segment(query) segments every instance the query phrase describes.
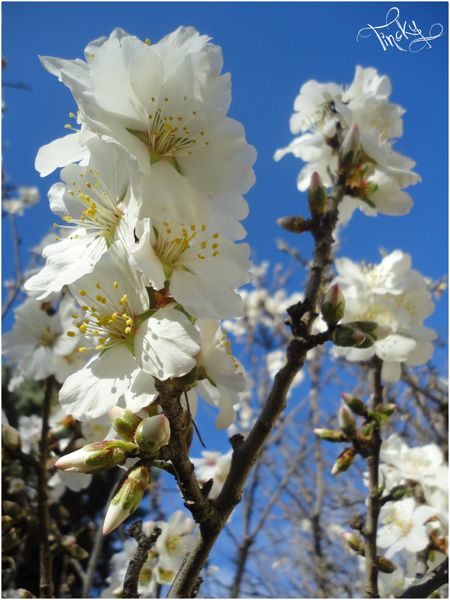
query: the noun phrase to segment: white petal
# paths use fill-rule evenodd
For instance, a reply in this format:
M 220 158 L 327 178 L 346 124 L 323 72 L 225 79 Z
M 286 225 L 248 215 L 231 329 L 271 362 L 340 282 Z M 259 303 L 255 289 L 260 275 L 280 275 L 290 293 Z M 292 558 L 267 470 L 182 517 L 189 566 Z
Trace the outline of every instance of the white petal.
M 88 158 L 89 152 L 86 147 L 82 146 L 80 140 L 80 133 L 73 133 L 61 138 L 57 139 L 50 143 L 41 147 L 37 154 L 35 162 L 35 167 L 42 177 L 52 173 L 56 168 L 63 167 L 71 163 L 76 162 Z

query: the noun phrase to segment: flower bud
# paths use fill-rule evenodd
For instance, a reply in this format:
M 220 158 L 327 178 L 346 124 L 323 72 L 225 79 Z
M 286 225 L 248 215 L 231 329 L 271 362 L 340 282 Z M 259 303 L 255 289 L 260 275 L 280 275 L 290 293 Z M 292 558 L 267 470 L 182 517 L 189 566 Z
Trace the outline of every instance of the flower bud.
M 389 496 L 391 496 L 393 501 L 395 501 L 399 500 L 403 498 L 407 492 L 408 488 L 404 485 L 397 485 L 390 491 Z
M 340 407 L 338 414 L 338 420 L 340 428 L 347 438 L 351 439 L 355 437 L 357 433 L 356 422 L 352 412 L 346 405 Z
M 108 412 L 112 420 L 112 425 L 115 431 L 126 440 L 133 441 L 135 432 L 142 419 L 130 411 L 116 407 L 115 407 Z
M 104 440 L 106 441 L 97 442 L 86 445 L 80 449 L 61 457 L 56 461 L 55 466 L 61 470 L 85 473 L 92 473 L 108 469 L 125 462 L 128 456 L 136 450 L 135 444 L 119 440 Z
M 387 416 L 391 416 L 397 409 L 397 408 L 396 404 L 392 403 L 381 403 L 376 406 L 376 411 L 383 414 Z
M 135 437 L 135 441 L 141 450 L 148 453 L 155 453 L 160 447 L 165 445 L 169 442 L 170 436 L 170 425 L 169 421 L 165 415 L 161 413 L 155 416 L 146 418 L 140 423 L 136 430 Z
M 33 593 L 28 590 L 24 588 L 18 588 L 17 590 L 18 598 L 24 599 L 31 598 L 36 598 L 36 597 Z
M 297 233 L 301 233 L 310 230 L 310 224 L 307 220 L 302 217 L 298 216 L 287 216 L 276 219 L 277 224 L 284 229 L 290 232 Z
M 353 448 L 346 448 L 338 457 L 335 462 L 332 468 L 331 473 L 332 475 L 336 475 L 349 469 L 353 462 L 356 456 L 356 450 Z
M 19 530 L 15 527 L 9 529 L 2 537 L 2 546 L 3 552 L 7 553 L 12 550 L 16 547 L 21 543 L 22 539 L 19 534 Z
M 89 554 L 86 550 L 79 546 L 76 542 L 76 537 L 69 535 L 64 535 L 61 540 L 61 545 L 69 554 L 72 557 L 79 560 L 83 560 L 87 558 Z
M 358 553 L 364 552 L 364 544 L 362 540 L 355 534 L 350 532 L 345 532 L 341 535 L 343 539 L 349 547 L 349 548 Z
M 345 392 L 341 394 L 342 401 L 343 400 L 347 406 L 351 409 L 353 413 L 359 416 L 367 416 L 367 408 L 364 402 L 355 396 L 351 394 Z
M 397 571 L 397 567 L 393 562 L 386 558 L 381 556 L 377 556 L 376 559 L 376 563 L 380 571 L 384 573 L 393 573 L 396 569 Z
M 366 340 L 368 336 L 363 332 L 355 328 L 350 324 L 343 324 L 337 326 L 333 332 L 331 338 L 335 345 L 343 347 L 361 347 Z
M 373 433 L 376 427 L 376 422 L 372 421 L 363 424 L 361 428 L 361 432 L 364 437 L 369 438 Z
M 12 450 L 18 450 L 21 446 L 21 440 L 20 435 L 18 430 L 8 424 L 2 424 L 2 438 L 4 446 Z
M 321 313 L 324 320 L 328 326 L 334 326 L 343 318 L 345 309 L 345 298 L 338 284 L 335 284 L 330 287 L 324 296 L 320 307 Z
M 358 166 L 361 156 L 360 134 L 358 124 L 353 124 L 348 131 L 344 138 L 339 151 L 339 164 L 340 170 L 346 171 L 350 171 L 353 167 Z
M 25 517 L 26 515 L 25 509 L 19 504 L 13 501 L 5 500 L 2 503 L 3 512 L 7 515 L 11 516 L 15 520 L 19 520 Z
M 13 525 L 14 524 L 14 520 L 11 516 L 7 515 L 2 515 L 2 534 L 6 533 Z
M 116 494 L 112 499 L 107 511 L 103 527 L 103 534 L 107 535 L 115 529 L 137 509 L 142 499 L 149 482 L 150 471 L 144 466 L 138 466 L 131 469 Z
M 324 429 L 320 429 L 318 428 L 313 430 L 315 435 L 321 439 L 326 441 L 335 442 L 342 442 L 346 441 L 346 436 L 340 431 L 336 430 Z
M 317 217 L 322 215 L 325 213 L 327 206 L 327 197 L 326 190 L 324 186 L 320 176 L 317 172 L 313 172 L 311 178 L 310 185 L 308 191 L 308 199 L 310 211 L 313 217 Z

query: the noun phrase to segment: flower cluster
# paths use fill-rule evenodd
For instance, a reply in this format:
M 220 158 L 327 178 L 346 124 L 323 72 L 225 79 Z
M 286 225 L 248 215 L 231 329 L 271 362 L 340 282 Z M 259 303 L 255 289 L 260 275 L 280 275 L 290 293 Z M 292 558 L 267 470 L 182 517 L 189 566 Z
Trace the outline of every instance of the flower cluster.
M 151 548 L 139 576 L 138 592 L 141 597 L 156 597 L 158 584 L 171 584 L 180 567 L 184 556 L 193 539 L 192 533 L 195 522 L 181 511 L 175 511 L 167 522 L 163 521 L 152 522 L 148 521 L 143 524 L 143 529 L 146 534 L 150 534 L 155 527 L 161 528 L 161 532 L 153 548 Z M 123 549 L 113 555 L 111 562 L 111 573 L 108 579 L 108 586 L 102 593 L 102 597 L 120 597 L 128 564 L 137 547 L 135 540 L 128 539 L 124 542 Z
M 240 222 L 248 210 L 242 195 L 253 185 L 254 149 L 246 143 L 242 126 L 226 116 L 231 96 L 229 74 L 221 74 L 222 63 L 221 50 L 191 28 L 180 28 L 153 45 L 116 28 L 109 37 L 96 39 L 85 48 L 86 61 L 43 57 L 42 64 L 70 89 L 77 104 L 76 124 L 67 126 L 72 132 L 40 149 L 35 165 L 43 176 L 62 166 L 61 181 L 49 189 L 50 208 L 61 221 L 54 226 L 61 231 L 55 242 L 44 247 L 45 266 L 26 282 L 25 289 L 43 302 L 66 289 L 77 304 L 70 309 L 71 323 L 57 330 L 48 322 L 48 341 L 42 342 L 42 331 L 35 332 L 44 355 L 50 345 L 53 351 L 49 366 L 62 345 L 90 357 L 86 365 L 64 379 L 59 399 L 65 410 L 81 420 L 99 417 L 117 405 L 137 412 L 156 399 L 154 379 L 164 380 L 193 372 L 192 383 L 206 400 L 219 409 L 218 428 L 228 427 L 234 419 L 234 406 L 246 384 L 242 367 L 231 354 L 228 340 L 220 328 L 220 319 L 242 315 L 242 299 L 235 289 L 248 280 L 248 245 L 236 242 L 246 234 Z M 50 365 L 45 373 L 26 372 L 26 376 L 39 379 L 50 375 Z M 8 355 L 14 360 L 18 344 L 15 340 Z
M 335 281 L 339 283 L 345 299 L 344 323 L 355 321 L 372 321 L 385 328 L 388 335 L 376 340 L 370 348 L 335 348 L 336 355 L 344 355 L 349 361 L 365 361 L 375 354 L 383 360 L 382 379 L 395 383 L 400 377 L 402 363 L 409 365 L 418 365 L 427 362 L 431 357 L 433 350 L 432 341 L 436 338 L 435 332 L 423 325 L 423 320 L 433 312 L 434 308 L 425 280 L 420 273 L 412 269 L 410 256 L 399 249 L 385 256 L 379 264 L 373 265 L 357 264 L 346 258 L 336 260 L 337 277 Z
M 443 561 L 447 553 L 448 513 L 448 469 L 441 451 L 435 444 L 410 448 L 398 434 L 393 434 L 382 443 L 380 455 L 380 479 L 384 486 L 384 498 L 379 517 L 380 525 L 377 537 L 377 546 L 386 551 L 386 559 L 390 561 L 393 556 L 397 564 L 392 564 L 391 572 L 381 569 L 380 578 L 380 592 L 384 597 L 400 595 L 407 586 Z M 358 552 L 358 540 L 356 535 L 345 533 L 344 538 L 352 549 Z
M 389 215 L 403 215 L 408 213 L 412 206 L 412 198 L 402 189 L 420 181 L 420 177 L 411 170 L 416 163 L 393 150 L 393 140 L 402 136 L 403 130 L 402 116 L 405 110 L 401 107 L 389 101 L 391 85 L 388 77 L 379 75 L 375 69 L 357 66 L 353 82 L 346 87 L 332 83 L 319 83 L 313 80 L 307 82 L 302 86 L 294 104 L 294 112 L 290 121 L 291 132 L 296 136 L 289 146 L 274 153 L 277 161 L 290 152 L 307 163 L 298 175 L 298 189 L 304 192 L 309 186 L 312 173 L 317 172 L 328 187 L 332 182 L 330 175 L 345 174 L 345 196 L 339 207 L 341 222 L 347 221 L 357 207 L 367 215 L 375 216 L 378 212 Z

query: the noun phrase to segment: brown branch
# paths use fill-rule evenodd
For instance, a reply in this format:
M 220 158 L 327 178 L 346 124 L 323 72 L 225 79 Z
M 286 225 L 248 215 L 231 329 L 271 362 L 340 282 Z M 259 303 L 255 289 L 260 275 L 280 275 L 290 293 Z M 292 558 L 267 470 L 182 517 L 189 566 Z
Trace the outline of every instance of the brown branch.
M 148 558 L 148 553 L 158 538 L 161 533 L 161 529 L 155 526 L 149 537 L 142 531 L 142 521 L 136 521 L 128 530 L 128 534 L 134 538 L 137 542 L 138 546 L 128 565 L 124 581 L 123 589 L 120 598 L 139 598 L 138 589 L 138 584 L 140 573 L 144 564 Z
M 288 344 L 286 354 L 286 363 L 275 376 L 272 388 L 260 414 L 245 440 L 234 448 L 229 474 L 219 495 L 214 504 L 216 515 L 200 523 L 200 531 L 189 553 L 176 576 L 169 593 L 168 597 L 192 597 L 193 587 L 217 538 L 235 507 L 240 501 L 245 483 L 255 463 L 273 428 L 286 405 L 287 393 L 296 374 L 303 367 L 308 350 L 329 339 L 325 336 L 311 336 L 311 327 L 316 316 L 315 309 L 324 279 L 332 259 L 333 232 L 337 222 L 338 214 L 337 207 L 344 195 L 344 186 L 337 183 L 334 195 L 331 199 L 331 209 L 323 215 L 315 216 L 311 229 L 315 242 L 315 247 L 306 285 L 305 301 L 288 309 L 290 324 L 293 335 Z M 187 456 L 180 461 L 189 461 Z M 165 414 L 170 418 L 161 402 Z
M 53 377 L 48 377 L 45 383 L 45 390 L 42 419 L 42 429 L 39 447 L 38 494 L 39 526 L 39 585 L 40 597 L 45 598 L 53 598 L 52 558 L 49 546 L 49 520 L 48 491 L 47 480 L 48 482 L 47 464 L 49 456 L 48 439 L 50 409 L 53 392 Z
M 422 577 L 407 588 L 398 598 L 426 598 L 436 591 L 442 586 L 448 584 L 448 556 L 443 562 L 434 569 L 427 573 Z
M 377 424 L 372 434 L 368 452 L 366 456 L 369 479 L 368 485 L 367 516 L 363 532 L 365 539 L 365 591 L 366 597 L 373 598 L 379 598 L 378 585 L 378 574 L 376 540 L 377 536 L 378 519 L 380 510 L 379 467 L 379 458 L 381 443 L 379 425 Z M 374 409 L 383 402 L 383 388 L 381 380 L 382 361 L 376 356 L 373 357 L 373 394 L 372 405 Z

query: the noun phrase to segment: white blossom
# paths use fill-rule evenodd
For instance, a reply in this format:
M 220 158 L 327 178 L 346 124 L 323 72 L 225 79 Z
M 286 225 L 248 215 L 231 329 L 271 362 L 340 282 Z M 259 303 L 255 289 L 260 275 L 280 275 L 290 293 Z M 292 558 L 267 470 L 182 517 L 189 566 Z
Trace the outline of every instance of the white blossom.
M 232 450 L 224 454 L 212 451 L 202 451 L 202 458 L 192 458 L 191 461 L 194 465 L 197 478 L 202 485 L 211 479 L 214 481 L 208 496 L 209 499 L 214 499 L 217 497 L 221 490 L 231 467 Z

